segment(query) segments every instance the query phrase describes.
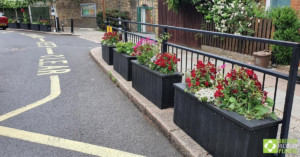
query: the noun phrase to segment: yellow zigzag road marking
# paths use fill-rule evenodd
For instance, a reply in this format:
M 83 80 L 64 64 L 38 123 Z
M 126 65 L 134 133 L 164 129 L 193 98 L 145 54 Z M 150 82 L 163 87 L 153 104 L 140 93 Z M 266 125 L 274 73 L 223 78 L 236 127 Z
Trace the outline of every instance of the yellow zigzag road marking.
M 50 76 L 51 84 L 51 91 L 50 95 L 38 101 L 28 105 L 15 110 L 5 114 L 1 116 L 0 117 L 0 122 L 15 116 L 22 113 L 39 106 L 52 100 L 58 97 L 61 93 L 59 78 L 57 75 L 53 75 L 55 76 Z
M 71 150 L 87 154 L 104 157 L 142 157 L 142 156 L 125 152 L 113 149 L 95 145 L 90 144 L 71 140 L 56 137 L 25 131 L 6 127 L 0 126 L 0 135 L 8 137 L 22 140 L 45 145 L 56 147 L 64 149 Z

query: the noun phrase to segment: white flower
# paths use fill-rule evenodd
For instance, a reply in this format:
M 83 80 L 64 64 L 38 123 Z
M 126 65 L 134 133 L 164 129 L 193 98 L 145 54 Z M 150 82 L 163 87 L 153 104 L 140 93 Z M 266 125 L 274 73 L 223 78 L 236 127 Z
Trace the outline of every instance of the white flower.
M 248 26 L 249 28 L 251 25 L 251 23 L 249 23 Z
M 156 59 L 157 61 L 156 56 L 155 56 L 150 59 L 152 63 L 153 62 L 156 61 Z
M 231 7 L 234 8 L 234 4 L 232 3 L 231 2 Z
M 242 7 L 242 11 L 243 10 L 246 8 Z
M 209 102 L 214 102 L 215 99 L 214 94 L 216 91 L 216 89 L 204 88 L 202 89 L 200 89 L 197 93 L 196 91 L 195 95 L 198 99 L 198 100 L 202 102 L 202 101 Z
M 258 23 L 260 23 L 260 19 L 258 19 Z

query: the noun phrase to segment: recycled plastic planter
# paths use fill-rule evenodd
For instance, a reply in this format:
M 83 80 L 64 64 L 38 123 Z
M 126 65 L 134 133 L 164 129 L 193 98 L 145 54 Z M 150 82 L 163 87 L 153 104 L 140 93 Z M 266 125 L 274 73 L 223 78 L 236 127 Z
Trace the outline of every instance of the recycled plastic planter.
M 242 116 L 234 112 L 223 110 L 208 103 L 199 102 L 197 98 L 193 95 L 184 91 L 186 87 L 184 83 L 173 84 L 175 88 L 174 113 L 174 123 L 178 126 L 212 155 L 220 157 L 255 157 L 268 155 L 263 153 L 263 139 L 275 139 L 277 134 L 278 126 L 280 120 L 276 121 L 270 118 L 262 120 L 247 120 Z
M 51 25 L 40 25 L 40 31 L 51 32 Z
M 271 51 L 265 50 L 266 51 L 261 51 L 255 52 L 253 53 L 254 59 L 254 63 L 257 67 L 258 66 L 265 68 L 268 68 L 270 59 L 271 59 Z
M 21 23 L 20 26 L 21 29 L 28 29 L 28 31 L 31 27 L 30 28 L 31 24 L 27 24 Z
M 9 28 L 16 29 L 20 28 L 20 23 L 9 23 Z
M 113 52 L 113 66 L 114 70 L 118 72 L 122 77 L 128 81 L 131 81 L 132 79 L 132 65 L 131 60 L 136 60 L 136 57 L 130 56 L 122 53 L 118 53 L 114 47 Z
M 105 62 L 109 65 L 113 65 L 113 48 L 116 48 L 112 46 L 107 46 L 102 44 L 102 57 Z
M 163 109 L 171 107 L 175 106 L 174 105 L 174 90 L 173 83 L 178 83 L 182 81 L 182 76 L 181 74 L 177 72 L 173 74 L 163 74 L 159 72 L 152 70 L 145 66 L 140 64 L 135 60 L 132 61 L 132 87 L 148 99 L 158 107 L 158 108 Z
M 40 25 L 38 24 L 31 24 L 31 30 L 40 31 Z

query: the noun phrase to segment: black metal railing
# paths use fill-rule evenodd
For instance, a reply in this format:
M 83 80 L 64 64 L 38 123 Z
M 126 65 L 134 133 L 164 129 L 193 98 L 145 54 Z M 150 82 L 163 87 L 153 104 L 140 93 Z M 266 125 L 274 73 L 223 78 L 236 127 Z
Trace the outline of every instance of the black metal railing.
M 293 48 L 292 60 L 290 66 L 290 70 L 288 74 L 284 74 L 276 71 L 264 68 L 227 58 L 202 51 L 179 45 L 170 43 L 165 39 L 162 43 L 162 52 L 170 52 L 176 54 L 177 57 L 180 58 L 180 63 L 178 63 L 178 70 L 183 73 L 194 67 L 194 65 L 198 60 L 209 61 L 215 64 L 216 66 L 221 65 L 228 64 L 227 69 L 225 67 L 223 70 L 223 74 L 227 71 L 229 71 L 228 67 L 232 69 L 234 65 L 238 65 L 244 67 L 254 70 L 258 75 L 261 80 L 262 84 L 262 89 L 265 90 L 266 83 L 271 86 L 270 82 L 274 82 L 274 89 L 273 94 L 274 104 L 273 109 L 274 112 L 277 99 L 278 87 L 279 83 L 281 86 L 287 84 L 283 115 L 282 120 L 282 125 L 280 135 L 280 139 L 287 139 L 288 137 L 291 114 L 292 109 L 296 83 L 297 77 L 298 66 L 300 53 L 300 43 L 291 42 L 246 36 L 237 35 L 203 30 L 194 29 L 171 26 L 165 25 L 161 25 L 138 22 L 125 20 L 114 18 L 107 18 L 106 24 L 109 25 L 110 20 L 120 21 L 122 22 L 119 28 L 113 27 L 114 30 L 121 31 L 123 34 L 125 43 L 129 40 L 135 42 L 139 41 L 142 38 L 147 38 L 147 37 L 128 31 L 128 24 L 133 24 L 144 25 L 148 26 L 157 27 L 161 29 L 163 33 L 167 33 L 168 29 L 190 32 L 198 33 L 223 37 L 227 37 L 231 38 L 270 44 L 285 46 Z M 279 154 L 279 156 L 284 156 L 284 154 Z

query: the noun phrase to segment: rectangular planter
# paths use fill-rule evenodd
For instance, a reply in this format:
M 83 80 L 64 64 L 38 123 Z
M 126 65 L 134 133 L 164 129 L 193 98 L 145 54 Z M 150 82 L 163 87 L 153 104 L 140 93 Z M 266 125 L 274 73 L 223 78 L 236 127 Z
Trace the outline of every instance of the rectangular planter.
M 112 46 L 107 46 L 102 44 L 102 57 L 105 62 L 109 65 L 113 65 L 113 48 L 116 48 Z
M 177 72 L 173 74 L 163 74 L 159 72 L 152 70 L 145 66 L 140 64 L 135 60 L 132 61 L 132 87 L 161 109 L 169 108 L 174 106 L 174 90 L 173 83 L 178 83 L 182 81 L 182 76 L 181 74 Z
M 40 31 L 40 25 L 38 24 L 31 24 L 31 30 Z
M 117 53 L 116 49 L 114 47 L 113 52 L 114 52 L 113 61 L 114 64 L 113 65 L 114 70 L 118 72 L 122 77 L 128 81 L 131 81 L 132 79 L 132 65 L 131 60 L 136 60 L 136 57 L 131 56 L 121 53 Z
M 30 28 L 31 24 L 25 24 L 21 23 L 20 26 L 21 29 L 25 29 L 29 30 L 31 27 Z
M 51 32 L 51 25 L 40 25 L 40 31 Z
M 184 83 L 177 84 L 174 84 L 175 90 L 174 123 L 211 154 L 214 156 L 235 157 L 248 157 L 269 156 L 271 155 L 263 154 L 263 139 L 275 139 L 277 135 L 278 125 L 282 120 L 274 120 L 269 118 L 262 120 L 246 120 L 246 118 L 234 112 L 223 110 L 211 104 L 203 102 L 199 102 L 197 98 L 194 95 L 184 91 L 186 87 Z
M 9 23 L 9 28 L 16 29 L 20 28 L 20 23 Z

